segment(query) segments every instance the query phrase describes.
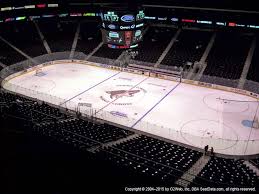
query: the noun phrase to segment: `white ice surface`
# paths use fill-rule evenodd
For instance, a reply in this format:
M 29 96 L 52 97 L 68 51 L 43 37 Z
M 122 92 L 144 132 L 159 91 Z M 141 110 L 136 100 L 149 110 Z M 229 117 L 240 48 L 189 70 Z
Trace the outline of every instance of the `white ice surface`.
M 93 112 L 98 117 L 130 127 L 182 143 L 202 148 L 207 144 L 214 147 L 215 151 L 219 153 L 231 155 L 249 155 L 259 153 L 259 131 L 250 127 L 245 126 L 242 122 L 246 120 L 251 122 L 254 118 L 258 104 L 253 98 L 243 95 L 181 83 L 138 75 L 125 72 L 120 72 L 88 65 L 76 64 L 58 64 L 42 68 L 45 75 L 41 77 L 35 76 L 35 72 L 25 74 L 11 79 L 4 87 L 9 90 L 46 101 L 50 103 L 63 106 L 74 110 L 78 108 L 78 103 L 91 103 L 93 108 L 91 111 L 85 107 L 80 107 L 80 111 L 88 114 Z M 118 98 L 111 96 L 110 92 L 117 92 L 121 93 L 131 91 L 133 92 L 132 96 L 128 95 L 123 95 Z M 246 141 L 250 139 L 256 141 Z

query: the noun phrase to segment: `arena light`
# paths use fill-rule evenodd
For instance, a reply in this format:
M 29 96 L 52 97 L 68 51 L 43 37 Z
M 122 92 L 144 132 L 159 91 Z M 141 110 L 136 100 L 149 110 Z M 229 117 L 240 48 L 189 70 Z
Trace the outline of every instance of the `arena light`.
M 14 7 L 15 10 L 19 10 L 24 9 L 26 8 L 23 6 L 19 7 Z
M 157 20 L 162 21 L 166 21 L 167 19 L 167 17 L 158 17 Z
M 10 22 L 15 20 L 15 18 L 9 18 L 5 19 L 5 22 Z
M 1 8 L 1 11 L 5 11 L 12 10 L 12 7 L 5 7 Z
M 80 13 L 70 13 L 71 18 L 72 17 L 76 17 L 81 16 L 83 15 Z
M 40 16 L 30 16 L 31 21 L 32 20 L 40 18 Z
M 58 7 L 60 5 L 56 4 L 48 4 L 48 7 L 53 7 L 51 8 L 55 7 Z
M 84 18 L 85 17 L 92 16 L 96 16 L 95 13 L 85 12 L 87 13 L 83 13 Z
M 233 27 L 237 26 L 235 25 L 237 24 L 233 22 L 229 22 L 228 25 L 228 26 Z
M 257 28 L 255 29 L 259 28 L 259 26 L 255 25 L 249 25 L 246 27 L 253 28 Z
M 16 17 L 16 21 L 25 20 L 26 18 L 26 16 L 22 16 L 20 17 Z
M 51 14 L 47 15 L 42 15 L 42 17 L 46 18 L 55 17 L 55 15 L 49 15 Z
M 180 21 L 184 22 L 189 23 L 195 23 L 195 20 L 191 19 L 183 19 Z
M 66 13 L 62 13 L 64 14 L 60 14 L 57 16 L 62 17 L 66 17 L 70 14 Z
M 171 21 L 176 22 L 180 21 L 179 20 L 178 18 L 171 18 Z
M 197 23 L 206 24 L 212 24 L 212 21 L 201 20 L 197 20 Z
M 236 24 L 236 27 L 247 27 L 243 24 Z
M 145 16 L 145 19 L 151 20 L 155 20 L 157 18 L 155 17 L 149 16 Z
M 216 22 L 216 25 L 225 26 L 226 26 L 226 23 L 224 22 Z
M 46 6 L 46 4 L 37 4 L 36 7 L 39 8 L 45 8 Z
M 30 9 L 35 8 L 35 5 L 25 5 L 25 7 L 24 5 L 25 9 Z

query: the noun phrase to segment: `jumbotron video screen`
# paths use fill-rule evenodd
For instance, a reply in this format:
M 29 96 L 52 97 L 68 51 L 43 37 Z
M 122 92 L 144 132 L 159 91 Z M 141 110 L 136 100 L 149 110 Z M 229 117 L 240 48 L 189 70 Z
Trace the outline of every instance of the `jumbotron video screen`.
M 129 12 L 121 10 L 122 11 L 105 11 L 101 13 L 102 23 L 102 36 L 103 42 L 109 46 L 111 48 L 118 48 L 120 49 L 133 48 L 137 47 L 139 42 L 142 40 L 143 36 L 144 19 L 145 15 L 143 10 L 139 10 L 136 12 Z
M 114 48 L 130 48 L 137 47 L 137 43 L 141 41 L 142 39 L 142 30 L 140 29 L 132 31 L 116 31 L 102 30 L 102 34 L 104 43 L 107 43 L 109 47 Z

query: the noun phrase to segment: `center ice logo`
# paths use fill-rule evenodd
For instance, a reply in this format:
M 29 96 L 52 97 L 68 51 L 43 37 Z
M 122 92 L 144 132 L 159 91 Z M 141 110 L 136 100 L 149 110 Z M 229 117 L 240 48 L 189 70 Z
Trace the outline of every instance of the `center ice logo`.
M 136 102 L 140 102 L 142 98 L 143 98 L 147 91 L 144 89 L 140 87 L 131 85 L 116 85 L 109 90 L 105 90 L 103 94 L 103 95 L 100 96 L 101 100 L 107 103 L 110 103 L 116 105 L 131 105 Z
M 110 98 L 113 99 L 115 96 L 116 100 L 117 98 L 126 97 L 132 97 L 137 93 L 141 91 L 139 90 L 116 90 L 112 91 L 106 91 L 107 94 L 110 94 Z

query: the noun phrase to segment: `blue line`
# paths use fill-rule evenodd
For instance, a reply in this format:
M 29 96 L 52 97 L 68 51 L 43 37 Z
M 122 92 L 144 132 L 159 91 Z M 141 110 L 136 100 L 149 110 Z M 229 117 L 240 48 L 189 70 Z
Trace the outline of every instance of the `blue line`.
M 131 128 L 135 127 L 145 116 L 149 113 L 161 102 L 173 91 L 174 91 L 181 82 L 180 82 L 172 89 L 161 99 L 149 110 L 139 119 L 131 126 Z
M 122 72 L 119 72 L 115 74 L 100 82 L 89 88 L 82 92 L 71 98 L 60 104 L 61 105 L 62 105 L 77 97 L 86 92 L 97 86 L 106 81 L 119 74 L 120 73 Z

